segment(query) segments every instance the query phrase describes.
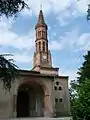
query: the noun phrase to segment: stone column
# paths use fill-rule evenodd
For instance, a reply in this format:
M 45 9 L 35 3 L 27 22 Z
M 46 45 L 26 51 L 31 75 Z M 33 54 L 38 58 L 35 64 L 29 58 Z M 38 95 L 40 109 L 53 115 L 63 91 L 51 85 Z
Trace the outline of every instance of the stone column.
M 49 96 L 48 94 L 44 96 L 44 116 L 47 117 L 52 117 L 52 112 L 51 107 L 52 109 L 51 103 L 50 94 Z

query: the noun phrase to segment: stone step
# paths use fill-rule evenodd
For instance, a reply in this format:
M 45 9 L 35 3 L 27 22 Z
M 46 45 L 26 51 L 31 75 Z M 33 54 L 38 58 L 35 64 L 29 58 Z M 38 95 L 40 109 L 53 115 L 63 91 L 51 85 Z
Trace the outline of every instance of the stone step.
M 31 118 L 12 118 L 8 120 L 72 120 L 71 117 L 67 117 L 57 118 L 49 118 L 45 117 L 41 118 L 42 117 L 38 118 L 33 118 L 29 117 Z

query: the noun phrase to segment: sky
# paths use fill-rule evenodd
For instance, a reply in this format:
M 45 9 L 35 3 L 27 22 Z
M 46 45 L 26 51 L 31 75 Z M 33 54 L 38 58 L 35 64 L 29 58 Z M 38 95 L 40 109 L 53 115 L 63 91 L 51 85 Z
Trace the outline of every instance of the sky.
M 87 12 L 87 6 L 90 1 L 90 0 L 79 0 L 77 3 L 77 0 L 29 0 L 25 0 L 25 1 L 28 5 L 30 8 L 29 10 L 25 9 L 17 15 L 16 19 L 12 17 L 7 19 L 8 18 L 2 17 L 0 19 L 0 54 L 10 54 L 14 55 L 12 56 L 7 57 L 7 59 L 12 57 L 14 59 L 15 63 L 20 69 L 31 70 L 33 65 L 33 56 L 35 49 L 35 26 L 37 22 L 38 15 L 40 10 L 40 6 L 42 5 L 42 8 L 46 24 L 48 25 L 48 34 L 49 48 L 51 52 L 52 56 L 52 62 L 54 67 L 59 67 L 59 75 L 64 75 L 69 76 L 69 82 L 77 77 L 77 74 L 76 74 L 78 70 L 81 66 L 84 60 L 83 57 L 87 52 L 87 50 L 90 50 L 90 21 L 87 21 L 87 16 L 86 18 Z

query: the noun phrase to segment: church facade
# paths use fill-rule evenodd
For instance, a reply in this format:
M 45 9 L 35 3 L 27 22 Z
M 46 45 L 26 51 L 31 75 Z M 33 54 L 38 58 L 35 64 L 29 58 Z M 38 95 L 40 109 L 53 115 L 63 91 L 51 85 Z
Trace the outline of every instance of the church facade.
M 12 85 L 12 87 L 10 91 L 10 93 L 4 91 L 4 89 L 2 89 L 2 83 L 0 83 L 0 118 L 6 118 L 15 117 L 13 118 L 20 117 L 51 117 L 60 116 L 58 117 L 65 116 L 70 116 L 70 102 L 68 86 L 68 76 L 59 76 L 58 72 L 59 70 L 59 68 L 54 68 L 52 65 L 52 58 L 50 50 L 48 48 L 48 38 L 47 33 L 48 27 L 45 22 L 42 10 L 40 10 L 38 21 L 35 27 L 36 35 L 35 46 L 35 50 L 33 60 L 33 66 L 32 70 L 20 70 L 19 73 L 19 77 L 15 79 L 15 81 Z

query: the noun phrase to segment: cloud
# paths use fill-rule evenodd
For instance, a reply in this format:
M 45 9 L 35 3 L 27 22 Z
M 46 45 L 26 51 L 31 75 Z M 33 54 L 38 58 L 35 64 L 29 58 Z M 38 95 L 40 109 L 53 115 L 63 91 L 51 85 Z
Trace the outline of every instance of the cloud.
M 22 10 L 20 14 L 23 16 L 32 16 L 32 14 L 33 14 L 31 9 L 28 9 L 26 8 Z
M 49 44 L 49 49 L 52 50 L 61 50 L 62 48 L 61 43 L 60 43 L 56 41 L 51 41 Z
M 76 2 L 75 7 L 77 11 L 77 12 L 82 13 L 82 14 L 87 12 L 88 5 L 90 2 L 90 0 L 78 0 L 80 1 Z
M 26 0 L 25 1 L 28 5 L 30 8 L 30 10 L 26 10 L 26 8 L 22 13 L 25 15 L 29 15 L 31 16 L 33 14 L 38 15 L 38 13 L 40 9 L 40 5 L 42 4 L 42 8 L 44 12 L 45 15 L 47 15 L 52 12 L 53 13 L 57 15 L 57 19 L 58 21 L 59 19 L 60 25 L 62 25 L 62 26 L 67 24 L 70 23 L 71 20 L 73 20 L 73 18 L 83 15 L 87 14 L 86 11 L 87 11 L 87 7 L 89 2 L 89 0 L 79 0 L 81 1 L 73 0 L 62 0 L 64 1 L 60 0 L 36 0 L 38 1 L 34 0 L 32 1 L 28 0 L 28 1 Z M 36 8 L 35 6 L 36 4 Z
M 10 55 L 6 56 L 4 57 L 8 59 L 13 59 L 15 61 L 13 62 L 22 63 L 31 63 L 32 61 L 33 56 L 32 55 L 28 55 L 25 51 L 24 53 L 14 53 L 14 55 L 13 55 L 8 56 Z M 8 54 L 10 53 L 5 53 Z M 4 52 L 3 54 L 5 54 Z
M 32 51 L 31 51 L 34 47 L 34 39 L 35 41 L 34 36 L 35 38 L 34 33 L 34 31 L 33 30 L 29 31 L 27 35 L 23 36 L 21 36 L 18 34 L 12 31 L 11 32 L 12 25 L 14 21 L 12 17 L 12 20 L 11 18 L 7 20 L 7 18 L 1 18 L 0 25 L 0 54 L 6 54 L 11 53 L 9 54 L 15 55 L 10 57 L 9 55 L 7 58 L 13 58 L 16 62 L 16 64 L 22 63 L 27 64 L 25 63 L 30 63 L 31 65 L 32 61 Z
M 35 14 L 38 14 L 39 9 L 40 11 L 40 6 L 42 3 L 42 8 L 45 14 L 48 14 L 49 12 L 53 12 L 57 13 L 62 10 L 63 10 L 70 4 L 71 0 L 62 0 L 64 1 L 58 0 L 60 1 L 56 0 L 40 0 L 36 1 L 36 0 L 31 1 L 27 0 L 29 1 L 26 0 L 25 1 Z M 37 7 L 34 6 L 37 5 Z
M 6 31 L 11 28 L 13 23 L 14 23 L 13 16 L 12 18 L 8 18 L 8 19 L 5 17 L 0 17 L 0 32 L 4 33 L 2 32 L 5 31 Z
M 79 37 L 78 44 L 82 47 L 79 49 L 86 50 L 90 50 L 90 33 L 84 33 Z
M 77 75 L 77 70 L 73 70 L 65 69 L 67 70 L 60 69 L 59 74 L 61 76 L 69 76 L 69 79 L 68 84 L 70 88 L 70 84 L 72 80 L 77 80 L 78 74 Z
M 14 54 L 14 57 L 13 57 L 15 61 L 17 61 L 19 63 L 31 63 L 32 61 L 32 56 L 30 56 L 26 54 Z
M 88 5 L 88 1 L 87 0 L 83 0 L 77 1 L 78 0 L 74 0 L 69 4 L 68 5 L 64 10 L 60 11 L 57 17 L 57 20 L 59 20 L 61 26 L 64 26 L 68 24 L 73 20 L 74 20 L 74 18 L 88 14 L 87 13 Z
M 34 37 L 34 31 L 33 30 L 29 31 L 29 33 L 25 36 L 20 36 L 14 32 L 12 31 L 11 30 L 12 24 L 8 19 L 7 22 L 4 18 L 4 20 L 0 22 L 0 45 L 2 45 L 4 47 L 13 47 L 18 49 L 22 49 L 27 48 L 28 49 L 29 48 L 30 49 L 34 47 L 34 39 L 35 35 Z
M 90 33 L 82 33 L 80 34 L 78 29 L 74 29 L 71 31 L 65 32 L 64 35 L 59 37 L 57 41 L 53 41 L 49 42 L 49 48 L 52 50 L 69 50 L 72 51 L 70 50 L 76 51 L 80 51 L 84 50 L 85 51 L 90 50 Z

